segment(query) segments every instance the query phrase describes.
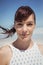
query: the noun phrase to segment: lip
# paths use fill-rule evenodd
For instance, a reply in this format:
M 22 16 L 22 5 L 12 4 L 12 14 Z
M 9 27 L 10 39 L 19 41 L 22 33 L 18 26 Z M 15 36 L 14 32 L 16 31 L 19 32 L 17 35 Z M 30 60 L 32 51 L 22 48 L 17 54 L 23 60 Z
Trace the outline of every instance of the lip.
M 22 36 L 22 37 L 26 38 L 29 34 L 23 34 L 25 35 L 21 34 Z

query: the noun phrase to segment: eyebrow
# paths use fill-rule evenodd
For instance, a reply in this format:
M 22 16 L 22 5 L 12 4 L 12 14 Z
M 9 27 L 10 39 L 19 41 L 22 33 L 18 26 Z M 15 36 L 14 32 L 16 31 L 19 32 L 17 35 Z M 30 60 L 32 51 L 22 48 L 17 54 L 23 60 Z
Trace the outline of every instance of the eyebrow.
M 27 21 L 27 23 L 33 23 L 35 21 Z
M 32 21 L 28 21 L 25 23 L 35 23 Z M 17 21 L 19 22 L 15 22 L 18 24 L 18 23 L 22 23 L 23 24 L 22 20 L 21 22 Z M 24 22 L 25 22 L 25 21 L 24 20 Z

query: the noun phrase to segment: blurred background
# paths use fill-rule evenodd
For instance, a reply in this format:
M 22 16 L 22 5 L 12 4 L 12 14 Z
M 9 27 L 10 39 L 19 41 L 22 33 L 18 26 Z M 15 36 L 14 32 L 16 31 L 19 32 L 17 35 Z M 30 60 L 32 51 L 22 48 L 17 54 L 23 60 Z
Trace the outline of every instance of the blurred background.
M 0 0 L 0 26 L 1 26 L 8 29 L 12 28 L 12 27 L 14 23 L 14 17 L 15 13 L 18 8 L 19 7 L 24 5 L 24 6 L 28 5 L 29 6 L 35 11 L 36 17 L 36 27 L 33 34 L 32 38 L 35 43 L 39 44 L 43 44 L 43 0 Z M 7 36 L 5 34 L 1 34 L 3 31 L 4 30 L 0 29 L 0 47 L 4 45 L 12 43 L 13 41 L 17 39 L 17 34 L 16 33 L 11 37 L 4 39 L 3 38 Z

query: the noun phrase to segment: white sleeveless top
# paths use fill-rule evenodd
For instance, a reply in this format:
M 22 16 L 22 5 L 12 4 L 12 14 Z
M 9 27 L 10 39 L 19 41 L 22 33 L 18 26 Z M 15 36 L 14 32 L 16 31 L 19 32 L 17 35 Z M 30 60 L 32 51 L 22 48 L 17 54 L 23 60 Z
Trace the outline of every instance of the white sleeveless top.
M 22 51 L 16 48 L 10 44 L 11 45 L 9 45 L 11 49 L 13 54 L 10 61 L 9 65 L 43 65 L 43 57 L 40 52 L 38 48 L 37 44 L 34 44 L 32 48 L 31 49 L 27 49 L 23 51 L 22 49 Z

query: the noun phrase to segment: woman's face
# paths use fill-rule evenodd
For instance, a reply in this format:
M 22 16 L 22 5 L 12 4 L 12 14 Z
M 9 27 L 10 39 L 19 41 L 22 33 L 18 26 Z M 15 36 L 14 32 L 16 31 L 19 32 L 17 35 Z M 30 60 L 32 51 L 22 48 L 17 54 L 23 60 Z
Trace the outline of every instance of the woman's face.
M 25 21 L 20 22 L 16 22 L 15 24 L 15 28 L 19 39 L 23 40 L 21 41 L 26 41 L 30 39 L 31 39 L 32 34 L 35 27 L 34 16 L 32 13 Z

